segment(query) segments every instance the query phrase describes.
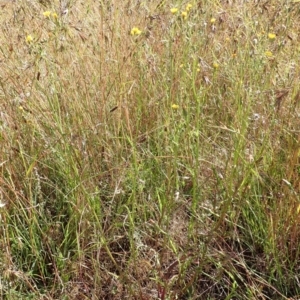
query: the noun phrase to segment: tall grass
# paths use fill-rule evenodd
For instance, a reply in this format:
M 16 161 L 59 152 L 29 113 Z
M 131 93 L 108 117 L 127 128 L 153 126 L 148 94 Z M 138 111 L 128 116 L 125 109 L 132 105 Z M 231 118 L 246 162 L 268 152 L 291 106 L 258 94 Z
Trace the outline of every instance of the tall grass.
M 299 53 L 298 40 L 300 4 L 295 1 L 204 1 L 200 2 L 160 1 L 23 1 L 4 2 L 1 13 L 0 130 L 0 189 L 1 193 L 0 294 L 3 299 L 297 299 L 300 295 L 299 260 L 300 189 L 299 172 Z

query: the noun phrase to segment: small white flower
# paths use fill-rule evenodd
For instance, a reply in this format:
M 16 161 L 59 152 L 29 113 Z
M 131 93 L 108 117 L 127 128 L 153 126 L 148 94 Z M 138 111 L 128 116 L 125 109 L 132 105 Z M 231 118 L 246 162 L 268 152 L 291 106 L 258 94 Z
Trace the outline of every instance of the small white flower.
M 257 113 L 255 113 L 252 115 L 253 116 L 249 118 L 250 120 L 255 121 L 259 120 L 261 117 L 261 115 Z

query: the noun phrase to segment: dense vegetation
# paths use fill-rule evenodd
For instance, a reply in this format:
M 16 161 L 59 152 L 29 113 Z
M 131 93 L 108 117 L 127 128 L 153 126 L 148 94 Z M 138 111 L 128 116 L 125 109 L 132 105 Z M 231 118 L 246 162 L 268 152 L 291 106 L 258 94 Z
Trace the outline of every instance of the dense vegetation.
M 252 1 L 232 0 L 193 1 L 85 0 L 53 1 L 22 0 L 1 2 L 0 89 L 0 294 L 1 299 L 223 299 L 300 299 L 300 198 L 300 96 L 299 82 L 300 36 L 300 1 Z

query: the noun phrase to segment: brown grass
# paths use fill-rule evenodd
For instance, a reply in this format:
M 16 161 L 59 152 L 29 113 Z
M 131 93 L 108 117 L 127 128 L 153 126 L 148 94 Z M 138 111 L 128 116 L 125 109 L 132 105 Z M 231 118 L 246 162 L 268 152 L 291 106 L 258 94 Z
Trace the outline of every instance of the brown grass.
M 3 299 L 253 299 L 299 299 L 299 194 L 300 188 L 299 143 L 300 113 L 298 52 L 299 4 L 295 1 L 282 2 L 274 1 L 194 1 L 185 21 L 181 15 L 188 3 L 184 1 L 167 2 L 158 8 L 159 1 L 27 1 L 1 2 L 0 89 L 0 197 L 1 247 L 0 262 L 0 294 Z M 143 32 L 134 36 L 129 33 L 134 26 Z M 169 11 L 171 7 L 180 8 L 176 16 Z M 268 38 L 269 32 L 276 35 L 274 41 Z M 51 11 L 49 18 L 42 15 L 46 11 Z M 25 41 L 29 34 L 34 40 Z

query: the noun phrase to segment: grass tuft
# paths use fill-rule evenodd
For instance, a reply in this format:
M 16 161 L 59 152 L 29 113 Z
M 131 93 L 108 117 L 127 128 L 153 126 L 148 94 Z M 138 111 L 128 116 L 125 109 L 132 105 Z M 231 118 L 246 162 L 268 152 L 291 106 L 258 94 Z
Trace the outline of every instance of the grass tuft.
M 21 0 L 1 3 L 0 90 L 0 196 L 0 299 L 220 299 L 299 299 L 300 152 L 300 104 L 298 55 L 299 7 L 297 1 L 278 2 L 240 1 L 111 1 L 30 1 Z

